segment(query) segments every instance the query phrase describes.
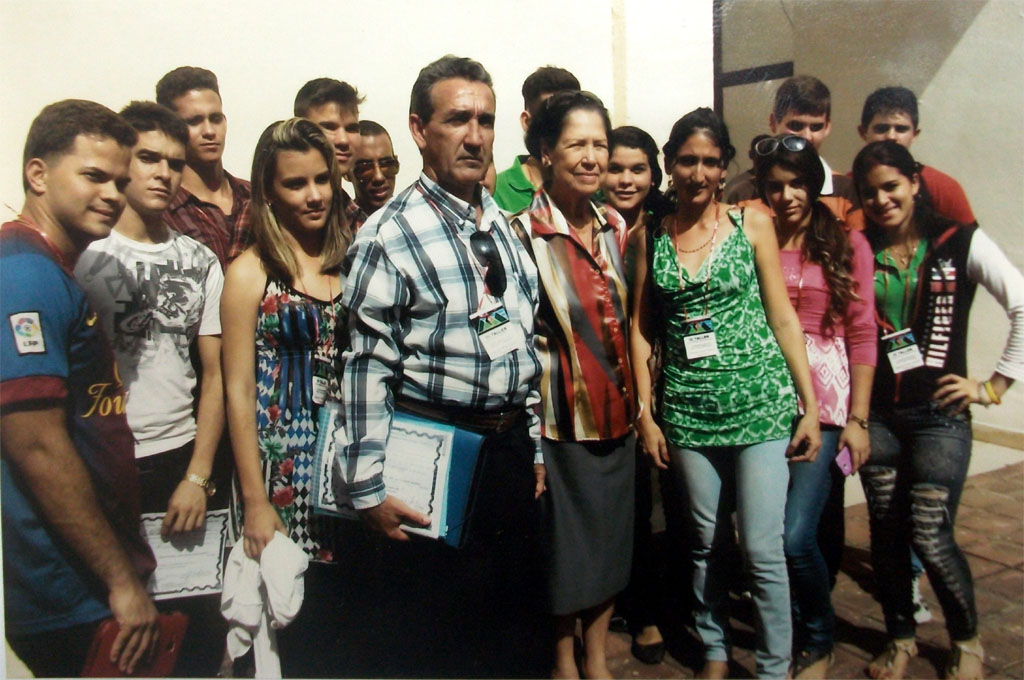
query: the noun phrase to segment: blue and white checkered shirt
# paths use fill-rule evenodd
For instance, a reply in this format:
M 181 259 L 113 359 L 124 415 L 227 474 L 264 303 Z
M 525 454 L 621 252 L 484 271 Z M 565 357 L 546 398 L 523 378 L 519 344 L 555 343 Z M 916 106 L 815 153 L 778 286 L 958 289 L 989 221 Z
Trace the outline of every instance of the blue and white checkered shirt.
M 351 346 L 344 354 L 343 395 L 349 442 L 339 452 L 343 482 L 357 510 L 380 505 L 386 495 L 383 477 L 384 449 L 389 435 L 396 394 L 442 407 L 448 405 L 495 411 L 525 405 L 530 411 L 530 431 L 536 443 L 535 462 L 541 462 L 539 422 L 535 409 L 539 402 L 538 383 L 541 367 L 532 342 L 539 287 L 537 271 L 526 249 L 512 232 L 507 220 L 488 192 L 482 188 L 480 229 L 491 231 L 507 274 L 507 287 L 502 299 L 512 322 L 523 329 L 523 347 L 491 360 L 470 320 L 485 294 L 483 274 L 470 249 L 470 237 L 477 229 L 474 207 L 448 193 L 422 173 L 418 181 L 390 200 L 360 228 L 343 264 L 343 305 L 347 309 Z

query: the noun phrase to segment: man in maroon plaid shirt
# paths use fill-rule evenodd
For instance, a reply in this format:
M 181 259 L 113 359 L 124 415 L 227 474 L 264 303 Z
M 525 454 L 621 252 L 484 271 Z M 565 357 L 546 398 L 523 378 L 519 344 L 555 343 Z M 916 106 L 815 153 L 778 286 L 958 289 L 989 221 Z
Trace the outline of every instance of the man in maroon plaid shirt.
M 222 266 L 226 265 L 249 244 L 250 188 L 248 181 L 236 178 L 225 171 L 222 162 L 227 125 L 215 73 L 202 68 L 183 66 L 169 72 L 156 84 L 156 97 L 158 102 L 177 112 L 188 125 L 189 141 L 186 151 L 186 166 L 180 188 L 169 204 L 163 219 L 169 227 L 206 245 L 216 254 Z

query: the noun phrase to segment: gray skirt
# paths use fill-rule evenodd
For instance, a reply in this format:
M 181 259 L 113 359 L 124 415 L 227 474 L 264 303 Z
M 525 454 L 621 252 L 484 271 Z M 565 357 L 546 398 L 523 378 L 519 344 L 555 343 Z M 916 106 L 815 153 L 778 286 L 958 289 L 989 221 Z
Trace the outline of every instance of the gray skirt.
M 546 486 L 543 503 L 548 571 L 549 610 L 556 615 L 570 614 L 599 604 L 621 592 L 629 582 L 633 544 L 635 476 L 635 437 L 631 435 L 621 439 L 593 442 L 560 442 L 542 439 L 544 461 L 547 469 Z

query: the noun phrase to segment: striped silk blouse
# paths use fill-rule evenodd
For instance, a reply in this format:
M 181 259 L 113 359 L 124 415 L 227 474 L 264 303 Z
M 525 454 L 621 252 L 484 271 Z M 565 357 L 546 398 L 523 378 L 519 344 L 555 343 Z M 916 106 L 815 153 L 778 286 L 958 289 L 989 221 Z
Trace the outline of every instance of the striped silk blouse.
M 569 226 L 562 212 L 553 204 L 545 191 L 538 192 L 529 208 L 514 217 L 511 224 L 521 239 L 527 236 L 541 281 L 540 307 L 535 326 L 535 345 L 542 365 L 540 422 L 542 437 L 559 441 L 588 441 L 620 438 L 632 432 L 635 404 L 633 381 L 628 356 L 628 293 L 623 265 L 627 228 L 622 216 L 604 204 L 590 204 L 595 214 L 595 252 L 589 252 Z

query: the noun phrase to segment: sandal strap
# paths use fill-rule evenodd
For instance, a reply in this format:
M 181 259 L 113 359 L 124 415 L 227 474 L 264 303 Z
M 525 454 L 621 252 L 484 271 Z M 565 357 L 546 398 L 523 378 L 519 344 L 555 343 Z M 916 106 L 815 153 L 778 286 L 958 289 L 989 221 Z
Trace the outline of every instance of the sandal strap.
M 914 638 L 907 638 L 903 639 L 892 639 L 889 643 L 889 648 L 894 654 L 902 652 L 906 654 L 911 658 L 916 657 L 918 653 L 918 649 Z
M 975 657 L 984 662 L 984 651 L 979 638 L 976 637 L 967 641 L 952 641 L 953 649 L 954 653 L 964 654 L 965 653 Z

